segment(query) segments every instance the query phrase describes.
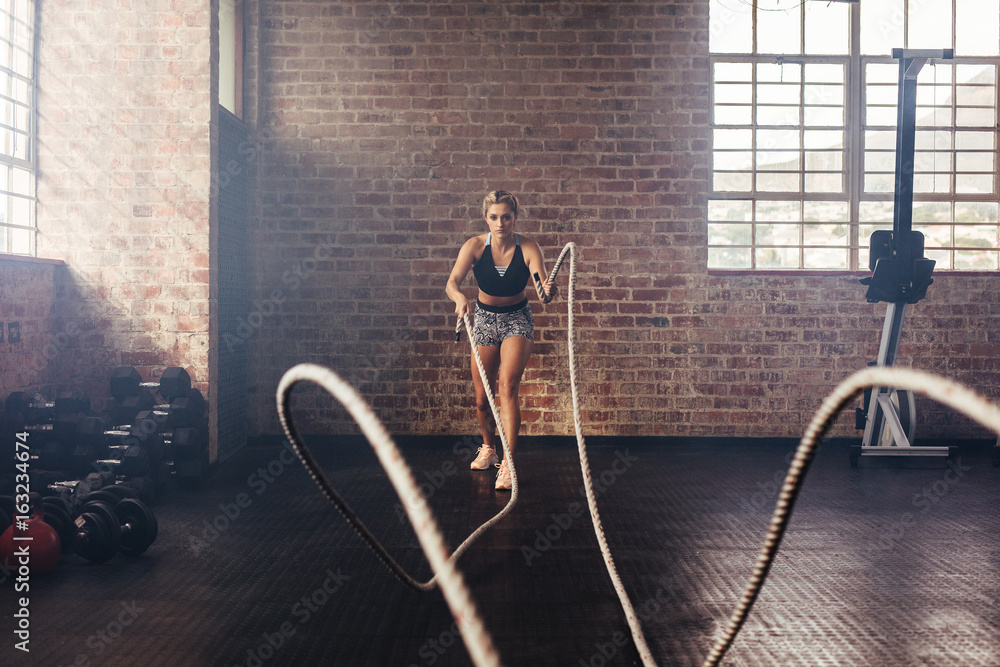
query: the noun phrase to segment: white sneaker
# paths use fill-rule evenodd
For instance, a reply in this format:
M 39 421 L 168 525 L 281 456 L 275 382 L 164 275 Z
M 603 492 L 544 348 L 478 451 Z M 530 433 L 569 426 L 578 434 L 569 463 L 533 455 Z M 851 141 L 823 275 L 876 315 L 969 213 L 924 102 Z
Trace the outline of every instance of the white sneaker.
M 476 470 L 485 470 L 499 463 L 499 458 L 494 448 L 484 445 L 479 448 L 477 457 L 471 464 L 471 469 Z
M 501 464 L 495 464 L 495 467 L 499 468 L 496 480 L 495 489 L 498 490 L 512 490 L 512 482 L 509 468 L 507 468 L 506 460 Z

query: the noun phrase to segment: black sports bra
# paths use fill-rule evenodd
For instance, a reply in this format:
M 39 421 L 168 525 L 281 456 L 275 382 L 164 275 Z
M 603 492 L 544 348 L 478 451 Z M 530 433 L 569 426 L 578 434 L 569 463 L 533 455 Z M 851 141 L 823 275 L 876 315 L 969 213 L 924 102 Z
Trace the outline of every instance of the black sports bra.
M 515 234 L 516 245 L 514 253 L 510 263 L 502 274 L 498 270 L 493 261 L 490 243 L 491 235 L 488 235 L 486 245 L 480 260 L 473 265 L 473 272 L 477 281 L 479 289 L 490 296 L 503 297 L 518 296 L 525 288 L 530 278 L 530 274 L 525 262 L 518 238 Z

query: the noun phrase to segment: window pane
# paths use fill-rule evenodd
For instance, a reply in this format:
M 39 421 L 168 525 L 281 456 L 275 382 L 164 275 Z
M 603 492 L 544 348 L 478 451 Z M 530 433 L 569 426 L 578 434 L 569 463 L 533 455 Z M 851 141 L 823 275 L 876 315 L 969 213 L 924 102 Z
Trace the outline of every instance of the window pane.
M 773 173 L 763 172 L 757 174 L 756 184 L 757 190 L 763 192 L 795 192 L 800 191 L 801 187 L 800 175 L 797 173 Z
M 973 203 L 969 202 L 958 202 L 955 206 L 955 222 L 987 222 L 995 224 L 998 222 L 998 202 Z
M 805 169 L 811 171 L 842 171 L 843 167 L 842 153 L 829 151 L 822 152 L 816 151 L 806 151 L 805 156 Z
M 757 53 L 794 54 L 801 54 L 801 4 L 794 5 L 790 9 L 788 3 L 781 0 L 757 0 Z
M 997 226 L 962 226 L 957 226 L 955 232 L 955 245 L 958 247 L 966 247 L 997 248 Z
M 827 246 L 831 245 L 840 246 L 846 246 L 847 240 L 847 225 L 835 225 L 805 224 L 803 234 L 803 244 L 809 246 Z
M 894 172 L 895 166 L 895 154 L 883 151 L 865 151 L 864 166 L 866 171 L 871 172 L 877 171 L 886 172 Z
M 891 49 L 904 47 L 903 31 L 904 25 L 904 7 L 903 0 L 881 0 L 877 2 L 870 2 L 860 3 L 861 17 L 861 45 L 862 53 L 866 55 L 890 55 Z
M 805 248 L 803 252 L 804 256 L 804 263 L 803 268 L 810 269 L 847 269 L 849 257 L 846 246 L 845 248 Z
M 908 4 L 908 31 L 906 48 L 915 49 L 938 49 L 951 48 L 952 16 L 952 0 L 911 0 Z
M 912 220 L 914 223 L 919 222 L 926 222 L 951 221 L 951 204 L 948 202 L 914 202 L 912 212 Z
M 749 246 L 751 243 L 751 225 L 747 224 L 735 224 L 709 223 L 708 228 L 708 243 L 713 246 L 726 245 L 744 245 Z
M 29 171 L 15 167 L 13 170 L 13 176 L 12 189 L 14 193 L 26 195 L 32 195 L 30 186 L 31 180 L 31 175 Z M 6 187 L 6 178 L 0 183 L 0 187 Z
M 866 193 L 875 193 L 888 192 L 890 193 L 894 191 L 894 177 L 892 173 L 887 174 L 873 173 L 866 173 L 864 179 L 864 189 Z
M 805 48 L 807 54 L 847 54 L 849 50 L 849 4 L 807 2 L 805 6 Z
M 800 244 L 800 234 L 801 226 L 797 224 L 756 224 L 756 241 L 758 245 L 767 246 L 771 245 L 784 246 L 796 245 Z
M 724 2 L 717 0 L 711 0 L 710 7 L 710 51 L 714 53 L 752 53 L 752 11 L 749 6 L 742 3 Z
M 913 181 L 913 193 L 950 193 L 952 185 L 950 173 L 944 172 L 942 173 L 920 174 L 914 174 Z
M 921 225 L 913 224 L 914 230 L 919 231 L 924 235 L 925 247 L 937 247 L 935 248 L 950 247 L 952 244 L 952 233 L 953 227 L 950 225 Z
M 761 83 L 771 82 L 788 84 L 793 83 L 797 83 L 801 81 L 801 65 L 796 63 L 785 63 L 781 64 L 771 63 L 759 63 L 757 66 L 757 80 Z
M 956 170 L 965 172 L 969 171 L 990 172 L 994 171 L 995 159 L 995 153 L 991 152 L 980 152 L 976 153 L 968 152 L 958 152 L 956 155 Z
M 994 194 L 994 178 L 992 174 L 984 175 L 958 174 L 956 177 L 956 182 L 955 189 L 957 193 L 968 194 Z
M 797 201 L 769 201 L 763 200 L 757 202 L 756 211 L 756 221 L 769 221 L 773 222 L 790 221 L 799 222 L 801 215 L 801 203 Z
M 750 82 L 752 79 L 752 63 L 717 63 L 714 65 L 715 81 L 740 82 Z
M 756 264 L 758 268 L 799 268 L 799 248 L 761 248 L 756 251 Z
M 804 112 L 804 124 L 808 126 L 840 126 L 844 125 L 844 111 L 843 107 L 805 107 Z
M 799 82 L 789 84 L 758 84 L 757 89 L 757 104 L 798 104 L 800 100 L 799 93 L 800 93 Z
M 743 149 L 747 150 L 751 149 L 752 134 L 751 130 L 720 130 L 718 129 L 713 132 L 713 145 L 715 149 Z
M 844 133 L 841 131 L 809 130 L 804 132 L 804 146 L 808 149 L 834 149 L 843 148 L 844 140 Z
M 765 149 L 796 149 L 800 148 L 800 138 L 798 130 L 757 130 L 756 134 L 757 138 L 757 146 L 758 150 Z
M 994 108 L 958 108 L 956 111 L 956 123 L 961 126 L 986 127 L 994 125 L 996 117 Z
M 800 125 L 800 108 L 797 106 L 759 106 L 757 113 L 757 123 L 761 125 Z
M 994 150 L 994 140 L 995 134 L 991 132 L 959 131 L 955 133 L 955 148 L 959 150 L 967 149 L 990 150 Z
M 844 83 L 845 70 L 844 66 L 836 64 L 807 64 L 805 67 L 805 73 L 806 81 L 812 83 Z
M 752 190 L 752 174 L 748 173 L 734 173 L 718 172 L 714 174 L 713 183 L 713 188 L 718 191 L 723 192 L 748 192 Z
M 805 192 L 839 193 L 844 191 L 844 181 L 842 173 L 805 173 Z
M 898 102 L 897 85 L 873 84 L 869 83 L 866 88 L 866 103 L 869 105 L 877 105 L 892 106 L 894 110 Z M 895 125 L 895 120 L 892 124 Z
M 31 221 L 30 214 L 30 204 L 29 200 L 22 197 L 11 197 L 12 209 L 12 222 L 15 224 L 29 226 Z
M 32 232 L 28 230 L 16 229 L 10 230 L 12 238 L 12 252 L 15 254 L 32 254 L 31 239 Z
M 806 84 L 804 93 L 805 97 L 805 103 L 809 105 L 835 105 L 842 106 L 844 103 L 844 88 L 842 85 L 820 84 Z
M 713 200 L 709 202 L 708 211 L 708 219 L 712 221 L 752 221 L 752 202 L 745 200 Z
M 874 107 L 870 106 L 866 108 L 866 116 L 865 120 L 868 125 L 874 125 L 887 126 L 896 124 L 897 116 L 896 108 L 882 107 Z
M 971 251 L 955 250 L 954 255 L 955 269 L 964 270 L 995 270 L 997 267 L 997 251 Z
M 990 20 L 984 20 L 984 17 L 995 17 L 1000 15 L 1000 0 L 977 0 L 973 2 L 959 0 L 956 4 L 956 56 L 976 55 L 995 56 L 999 54 L 998 47 L 1000 43 L 1000 21 Z
M 914 155 L 914 170 L 917 172 L 949 172 L 952 170 L 951 159 L 951 153 L 942 151 L 917 151 Z
M 751 84 L 720 83 L 715 85 L 714 90 L 714 100 L 716 103 L 729 104 L 750 104 L 752 101 L 752 95 L 753 89 Z
M 759 170 L 774 171 L 784 171 L 793 170 L 798 171 L 800 168 L 800 153 L 797 151 L 758 151 L 757 156 L 757 166 Z
M 865 131 L 865 149 L 888 149 L 895 150 L 895 131 Z
M 803 206 L 803 220 L 807 222 L 849 222 L 849 204 L 845 201 L 806 201 Z
M 719 125 L 748 125 L 752 123 L 751 106 L 725 106 L 717 105 L 714 110 L 714 122 Z
M 713 167 L 717 170 L 744 170 L 752 167 L 752 153 L 748 151 L 715 151 L 713 154 Z
M 710 247 L 708 250 L 708 266 L 712 268 L 732 268 L 736 269 L 751 268 L 751 248 L 718 248 Z
M 879 201 L 863 201 L 859 203 L 859 217 L 862 222 L 873 223 L 889 223 L 890 227 L 893 220 L 893 212 L 894 204 L 890 201 L 885 202 Z M 871 234 L 869 232 L 861 237 L 865 239 Z M 881 226 L 875 225 L 879 229 Z

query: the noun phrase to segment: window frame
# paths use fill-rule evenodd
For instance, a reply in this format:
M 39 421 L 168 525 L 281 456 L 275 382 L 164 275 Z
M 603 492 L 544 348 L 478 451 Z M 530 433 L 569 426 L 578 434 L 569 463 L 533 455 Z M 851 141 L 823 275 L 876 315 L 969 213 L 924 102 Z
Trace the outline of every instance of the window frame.
M 38 233 L 36 212 L 37 198 L 37 124 L 38 116 L 37 99 L 38 61 L 37 57 L 39 17 L 40 7 L 36 0 L 21 0 L 27 5 L 23 16 L 31 22 L 28 32 L 30 44 L 30 54 L 29 75 L 18 74 L 13 64 L 15 45 L 16 17 L 20 16 L 16 10 L 19 0 L 7 0 L 6 14 L 10 17 L 9 30 L 6 36 L 9 45 L 8 62 L 10 67 L 0 66 L 0 72 L 8 76 L 8 89 L 0 92 L 0 102 L 10 102 L 16 116 L 18 106 L 27 106 L 25 117 L 27 128 L 23 131 L 18 129 L 16 117 L 10 126 L 0 122 L 0 129 L 11 131 L 12 142 L 18 136 L 24 136 L 26 149 L 24 158 L 17 157 L 12 147 L 9 155 L 4 147 L 0 147 L 0 166 L 6 167 L 7 175 L 5 183 L 0 183 L 0 196 L 4 196 L 6 201 L 0 222 L 0 254 L 33 257 L 37 255 L 37 239 Z M 14 244 L 15 234 L 8 230 L 28 231 L 26 251 L 18 252 Z M 14 203 L 16 199 L 28 201 L 25 209 L 28 220 L 14 218 Z M 27 184 L 19 190 L 15 185 L 15 168 L 27 171 Z M 27 86 L 26 102 L 19 101 L 13 89 L 19 80 Z
M 759 247 L 756 235 L 756 213 L 749 220 L 738 224 L 750 225 L 750 244 L 712 245 L 710 235 L 706 237 L 706 261 L 710 263 L 713 249 L 748 248 L 750 255 L 749 266 L 727 267 L 707 265 L 709 273 L 764 274 L 768 273 L 815 274 L 856 274 L 869 272 L 866 260 L 868 238 L 860 239 L 861 227 L 881 224 L 860 221 L 862 202 L 893 201 L 893 193 L 865 193 L 865 143 L 867 100 L 866 66 L 871 63 L 899 63 L 888 55 L 863 54 L 861 46 L 861 14 L 857 4 L 851 4 L 848 26 L 849 49 L 846 55 L 808 55 L 803 42 L 800 54 L 709 53 L 709 129 L 712 136 L 710 151 L 712 162 L 707 200 L 710 208 L 713 201 L 748 201 L 754 211 L 758 202 L 782 201 L 797 202 L 820 201 L 846 201 L 848 205 L 846 267 L 805 268 L 805 253 L 804 230 L 807 223 L 799 213 L 799 241 L 797 246 L 785 246 L 798 249 L 798 267 L 758 267 L 757 251 Z M 802 63 L 804 77 L 805 65 L 815 63 L 837 63 L 845 66 L 844 101 L 843 192 L 805 192 L 805 160 L 799 166 L 800 179 L 798 192 L 761 192 L 757 190 L 756 163 L 743 172 L 751 175 L 751 189 L 747 191 L 720 191 L 715 189 L 715 130 L 731 126 L 716 124 L 716 67 L 718 63 L 792 63 Z M 1000 202 L 1000 155 L 994 158 L 993 194 L 955 193 L 954 180 L 958 169 L 953 141 L 950 174 L 952 185 L 946 197 L 932 193 L 914 193 L 914 201 L 948 202 L 953 212 L 957 202 Z M 989 64 L 994 66 L 994 153 L 1000 153 L 1000 56 L 958 56 L 942 64 Z M 1000 267 L 987 269 L 965 269 L 938 266 L 938 271 L 952 271 L 964 274 L 1000 272 Z M 759 124 L 754 114 L 749 127 L 754 137 L 751 142 L 752 159 L 756 157 L 756 130 Z M 758 17 L 754 14 L 751 21 L 752 45 L 757 45 Z M 751 81 L 752 108 L 756 108 L 757 83 L 755 68 Z M 957 38 L 955 15 L 956 5 L 952 3 L 952 29 L 950 38 L 953 46 Z M 789 129 L 808 130 L 804 117 L 800 117 L 797 125 L 788 125 Z M 952 133 L 963 130 L 953 115 L 949 128 Z M 805 12 L 802 11 L 800 39 L 805 40 Z M 957 76 L 951 82 L 953 108 L 958 103 L 954 95 Z M 956 223 L 953 215 L 950 223 L 952 241 L 955 237 Z M 956 248 L 953 244 L 946 249 L 953 263 Z M 994 248 L 1000 262 L 1000 236 Z M 806 145 L 800 144 L 800 154 L 804 155 Z M 803 109 L 807 101 L 800 98 L 799 105 Z M 708 223 L 717 222 L 706 216 Z M 1000 235 L 1000 219 L 997 224 Z

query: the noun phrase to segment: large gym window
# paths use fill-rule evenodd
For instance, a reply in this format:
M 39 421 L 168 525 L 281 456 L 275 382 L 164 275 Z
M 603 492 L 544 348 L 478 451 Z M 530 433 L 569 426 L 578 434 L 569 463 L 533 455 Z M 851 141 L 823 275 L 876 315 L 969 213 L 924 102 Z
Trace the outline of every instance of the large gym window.
M 926 256 L 937 261 L 937 269 L 1000 270 L 1000 186 L 997 175 L 997 119 L 1000 61 L 1000 0 L 888 0 L 852 3 L 805 0 L 711 0 L 710 32 L 713 157 L 712 184 L 708 207 L 708 266 L 712 269 L 784 269 L 855 270 L 867 268 L 869 238 L 873 230 L 892 228 L 898 64 L 890 56 L 893 48 L 954 49 L 955 59 L 927 64 L 918 77 L 913 227 L 925 234 Z
M 35 221 L 35 166 L 34 143 L 35 113 L 35 70 L 34 57 L 35 35 L 35 3 L 31 0 L 0 0 L 0 253 L 33 255 L 35 251 L 36 226 Z

